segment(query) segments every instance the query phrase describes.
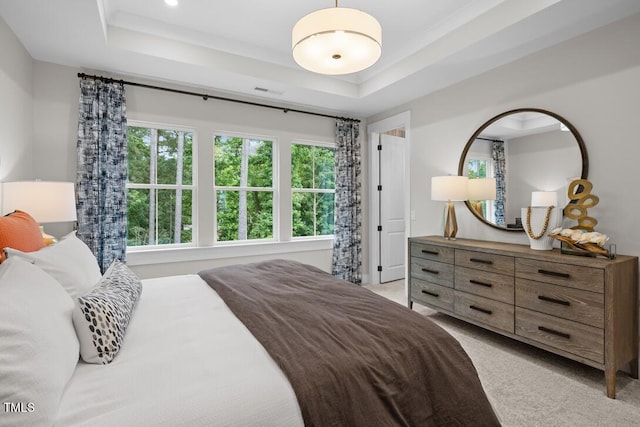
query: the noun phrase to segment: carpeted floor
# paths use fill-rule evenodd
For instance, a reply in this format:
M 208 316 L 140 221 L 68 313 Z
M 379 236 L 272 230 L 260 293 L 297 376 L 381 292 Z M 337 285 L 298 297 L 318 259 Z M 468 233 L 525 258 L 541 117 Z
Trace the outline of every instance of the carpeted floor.
M 604 373 L 598 370 L 458 320 L 414 303 L 414 310 L 427 316 L 454 336 L 465 349 L 473 361 L 486 391 L 505 427 L 520 426 L 592 426 L 605 427 L 640 426 L 640 381 L 631 378 L 622 372 L 618 374 L 616 400 L 607 398 L 605 392 Z M 403 280 L 386 284 L 365 286 L 373 291 L 394 301 L 407 306 Z

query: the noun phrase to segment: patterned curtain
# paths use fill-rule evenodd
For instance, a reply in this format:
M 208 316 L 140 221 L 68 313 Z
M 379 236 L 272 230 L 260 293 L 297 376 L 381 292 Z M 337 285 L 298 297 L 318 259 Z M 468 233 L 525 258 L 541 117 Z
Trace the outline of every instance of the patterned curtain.
M 340 120 L 336 121 L 335 176 L 334 243 L 333 248 L 332 275 L 356 284 L 361 284 L 361 250 L 361 184 L 360 180 L 361 170 L 361 158 L 359 137 L 359 123 L 351 121 Z
M 77 146 L 77 172 L 76 181 L 78 228 L 77 236 L 87 244 L 97 259 L 103 273 L 115 258 L 125 262 L 127 229 L 126 216 L 127 143 L 126 136 L 126 116 L 125 93 L 123 84 L 118 82 L 104 82 L 96 79 L 82 78 L 80 82 L 79 118 Z
M 505 194 L 506 178 L 506 161 L 504 147 L 504 141 L 492 141 L 492 156 L 494 167 L 494 176 L 496 180 L 496 189 L 495 212 L 495 223 L 499 226 L 505 226 L 505 204 L 506 198 Z

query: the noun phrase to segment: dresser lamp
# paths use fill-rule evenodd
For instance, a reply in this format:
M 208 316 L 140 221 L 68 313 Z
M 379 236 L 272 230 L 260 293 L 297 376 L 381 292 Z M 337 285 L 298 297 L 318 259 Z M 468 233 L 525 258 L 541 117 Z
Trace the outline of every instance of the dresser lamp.
M 26 212 L 34 218 L 39 224 L 50 223 L 72 222 L 77 220 L 74 183 L 72 182 L 39 181 L 19 181 L 2 183 L 2 210 L 4 214 L 19 210 Z M 54 237 L 45 233 L 41 224 L 40 227 L 46 245 L 56 242 Z
M 431 200 L 438 201 L 443 201 L 447 202 L 444 214 L 444 235 L 445 239 L 455 240 L 456 235 L 458 230 L 456 218 L 455 214 L 454 201 L 464 201 L 468 199 L 468 178 L 464 176 L 440 176 L 432 177 L 431 182 Z
M 475 179 L 469 179 L 468 184 L 468 198 L 473 209 L 484 219 L 485 215 L 482 204 L 482 201 L 496 200 L 496 178 L 477 178 Z

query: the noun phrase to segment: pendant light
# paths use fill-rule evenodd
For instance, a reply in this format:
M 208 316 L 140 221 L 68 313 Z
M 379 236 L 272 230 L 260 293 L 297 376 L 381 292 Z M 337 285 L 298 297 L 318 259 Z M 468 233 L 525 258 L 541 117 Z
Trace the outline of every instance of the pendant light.
M 292 31 L 292 47 L 294 59 L 301 67 L 320 74 L 337 75 L 357 72 L 366 69 L 375 63 L 381 55 L 382 37 L 382 28 L 378 21 L 370 15 L 357 9 L 339 7 L 337 0 L 335 7 L 318 10 L 303 17 L 297 22 Z

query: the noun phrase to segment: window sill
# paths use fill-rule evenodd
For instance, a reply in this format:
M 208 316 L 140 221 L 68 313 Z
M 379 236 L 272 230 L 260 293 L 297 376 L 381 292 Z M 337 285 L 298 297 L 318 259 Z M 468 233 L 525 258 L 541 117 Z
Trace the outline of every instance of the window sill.
M 226 244 L 218 246 L 206 247 L 157 248 L 149 249 L 140 248 L 127 251 L 127 264 L 132 266 L 206 260 L 216 259 L 270 255 L 311 251 L 332 250 L 333 241 L 332 237 L 309 240 L 298 240 L 286 242 L 259 242 Z

